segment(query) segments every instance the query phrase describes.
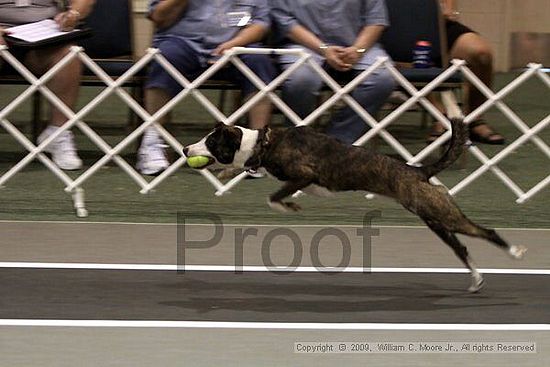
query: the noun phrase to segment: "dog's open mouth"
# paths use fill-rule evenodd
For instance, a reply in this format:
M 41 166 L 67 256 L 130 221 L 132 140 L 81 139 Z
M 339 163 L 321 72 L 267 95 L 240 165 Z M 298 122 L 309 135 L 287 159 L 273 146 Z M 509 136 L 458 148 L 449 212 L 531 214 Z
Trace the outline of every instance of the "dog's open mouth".
M 215 163 L 215 159 L 211 157 L 199 155 L 197 156 L 191 156 L 187 157 L 187 159 L 186 163 L 188 167 L 195 169 L 203 169 Z

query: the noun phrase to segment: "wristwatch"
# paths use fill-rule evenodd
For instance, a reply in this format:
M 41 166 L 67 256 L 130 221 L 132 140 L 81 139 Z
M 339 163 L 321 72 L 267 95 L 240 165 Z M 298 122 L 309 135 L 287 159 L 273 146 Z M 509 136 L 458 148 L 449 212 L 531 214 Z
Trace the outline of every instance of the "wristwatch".
M 356 51 L 358 54 L 363 54 L 368 50 L 365 48 L 357 48 Z
M 323 42 L 319 45 L 319 49 L 322 54 L 324 54 L 326 50 L 327 50 L 329 46 L 328 44 Z

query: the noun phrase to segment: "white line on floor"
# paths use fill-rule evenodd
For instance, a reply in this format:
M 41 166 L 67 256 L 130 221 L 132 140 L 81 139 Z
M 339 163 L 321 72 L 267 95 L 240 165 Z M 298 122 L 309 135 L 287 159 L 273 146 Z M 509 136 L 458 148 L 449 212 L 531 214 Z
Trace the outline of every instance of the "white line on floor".
M 115 225 L 170 226 L 176 226 L 178 223 L 162 223 L 140 222 L 111 222 L 107 221 L 103 222 L 95 221 L 86 222 L 82 221 L 42 221 L 20 220 L 0 220 L 0 224 L 8 224 L 12 223 L 17 224 L 23 224 L 27 223 L 32 224 L 68 224 L 81 225 L 85 224 L 94 225 Z M 257 224 L 251 223 L 245 224 L 223 223 L 223 226 L 234 227 L 252 228 L 257 227 L 261 228 L 265 227 L 304 228 L 323 228 L 327 227 L 346 228 L 357 228 L 361 227 L 361 224 L 289 224 L 282 223 L 268 224 Z M 428 230 L 427 226 L 413 225 L 380 225 L 374 224 L 373 228 L 404 229 L 424 229 Z M 496 230 L 525 231 L 550 231 L 550 228 L 516 228 L 512 227 L 506 228 L 497 227 Z M 213 223 L 187 223 L 186 226 L 205 226 L 212 227 Z
M 233 272 L 237 271 L 248 272 L 282 272 L 286 271 L 301 272 L 322 272 L 369 273 L 468 273 L 470 270 L 463 268 L 422 268 L 414 267 L 410 268 L 400 267 L 358 267 L 336 268 L 299 267 L 295 268 L 283 267 L 248 266 L 237 267 L 233 265 L 188 265 L 184 266 L 156 264 L 118 264 L 96 263 L 57 263 L 35 262 L 0 262 L 0 268 L 21 268 L 44 269 L 69 269 L 92 270 L 130 270 L 153 271 L 173 271 L 180 270 L 201 272 Z M 520 269 L 491 268 L 487 269 L 478 269 L 481 273 L 490 274 L 540 275 L 550 275 L 550 269 Z
M 550 331 L 550 324 L 448 324 L 384 323 L 295 323 L 253 322 L 227 322 L 205 321 L 166 321 L 108 320 L 57 320 L 35 319 L 0 319 L 0 326 L 57 327 L 90 327 L 129 328 L 200 328 L 223 329 L 257 329 L 316 330 L 450 330 L 457 331 L 461 330 L 472 331 Z

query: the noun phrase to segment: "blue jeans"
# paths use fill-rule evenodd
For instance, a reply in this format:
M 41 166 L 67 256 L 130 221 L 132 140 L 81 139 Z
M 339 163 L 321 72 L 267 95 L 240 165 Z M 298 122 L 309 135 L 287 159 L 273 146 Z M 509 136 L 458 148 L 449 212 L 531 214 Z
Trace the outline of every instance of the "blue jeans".
M 319 92 L 323 85 L 322 79 L 312 68 L 305 64 L 292 73 L 283 86 L 283 99 L 301 119 L 307 117 L 315 108 Z M 351 95 L 369 114 L 375 115 L 394 89 L 396 84 L 390 73 L 385 68 L 379 68 L 354 89 Z M 347 105 L 334 116 L 327 133 L 346 143 L 351 144 L 363 135 L 367 130 L 367 123 Z M 356 76 L 370 65 L 357 64 L 355 69 L 346 73 L 348 78 Z M 288 69 L 292 63 L 281 63 L 282 69 Z M 334 75 L 334 70 L 323 64 L 325 69 Z M 324 60 L 318 58 L 314 58 L 318 63 L 322 64 Z
M 181 73 L 188 79 L 193 80 L 205 71 L 208 67 L 204 62 L 205 57 L 194 49 L 185 39 L 178 37 L 169 37 L 164 37 L 154 44 L 161 52 L 164 57 Z M 146 88 L 159 88 L 166 91 L 169 95 L 174 96 L 184 88 L 164 70 L 165 69 L 156 62 L 152 62 L 148 72 L 148 78 L 146 84 Z M 266 55 L 245 54 L 238 57 L 266 84 L 272 81 L 275 76 L 275 68 L 270 58 Z M 244 96 L 254 93 L 257 89 L 234 65 L 230 64 L 220 70 L 214 77 L 217 79 L 228 80 L 240 86 Z

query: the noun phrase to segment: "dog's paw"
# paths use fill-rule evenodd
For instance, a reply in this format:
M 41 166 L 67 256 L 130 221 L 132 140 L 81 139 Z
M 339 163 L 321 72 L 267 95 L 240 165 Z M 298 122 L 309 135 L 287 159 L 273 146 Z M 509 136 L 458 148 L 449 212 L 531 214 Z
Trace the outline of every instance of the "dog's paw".
M 513 245 L 515 246 L 511 246 L 508 252 L 509 252 L 509 254 L 513 259 L 520 260 L 523 258 L 527 250 L 527 248 L 523 246 L 517 246 Z
M 301 208 L 298 204 L 291 202 L 280 202 L 268 201 L 268 203 L 269 207 L 276 211 L 283 213 L 296 212 L 300 210 L 301 210 Z
M 479 276 L 478 277 L 474 277 L 472 278 L 472 282 L 469 288 L 468 287 L 468 292 L 472 293 L 476 293 L 480 291 L 483 287 L 485 282 L 484 281 L 483 277 Z
M 303 192 L 309 195 L 320 197 L 326 197 L 324 198 L 333 197 L 335 193 L 322 186 L 317 185 L 315 184 L 311 184 L 303 189 Z
M 270 208 L 276 211 L 283 213 L 288 213 L 289 211 L 289 209 L 281 202 L 276 202 L 268 200 L 268 204 Z
M 231 179 L 237 176 L 243 172 L 243 169 L 237 168 L 223 168 L 217 175 L 217 179 L 222 180 Z
M 299 205 L 293 202 L 283 202 L 284 206 L 290 210 L 290 211 L 297 212 L 302 210 L 302 207 Z

